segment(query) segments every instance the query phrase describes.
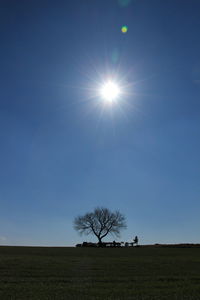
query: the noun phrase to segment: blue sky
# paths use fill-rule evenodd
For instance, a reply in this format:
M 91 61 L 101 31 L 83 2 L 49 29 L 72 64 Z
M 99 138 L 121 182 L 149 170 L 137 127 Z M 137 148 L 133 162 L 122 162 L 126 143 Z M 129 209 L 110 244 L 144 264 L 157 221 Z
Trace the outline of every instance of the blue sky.
M 118 209 L 126 216 L 128 228 L 122 232 L 121 240 L 131 240 L 137 233 L 141 243 L 152 243 L 199 242 L 200 220 L 199 216 L 200 206 L 200 36 L 200 1 L 171 0 L 167 1 L 151 0 L 119 1 L 115 0 L 31 1 L 10 1 L 2 0 L 0 4 L 0 196 L 0 244 L 17 245 L 73 245 L 84 240 L 93 241 L 92 237 L 82 238 L 74 230 L 72 225 L 74 217 L 91 210 L 97 206 L 104 206 L 114 210 Z M 121 96 L 118 104 L 104 107 L 95 90 L 109 74 L 117 74 L 118 80 L 123 80 L 127 94 Z M 128 26 L 128 31 L 125 35 L 120 31 L 123 25 Z

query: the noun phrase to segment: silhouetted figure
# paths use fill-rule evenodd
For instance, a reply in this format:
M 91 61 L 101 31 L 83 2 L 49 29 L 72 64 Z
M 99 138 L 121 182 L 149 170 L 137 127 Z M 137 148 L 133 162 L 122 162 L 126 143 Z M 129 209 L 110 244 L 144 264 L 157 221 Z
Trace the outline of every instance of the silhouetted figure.
M 138 245 L 138 237 L 136 235 L 135 238 L 133 240 L 134 244 L 137 245 Z
M 116 243 L 114 239 L 113 244 L 113 246 L 116 247 Z

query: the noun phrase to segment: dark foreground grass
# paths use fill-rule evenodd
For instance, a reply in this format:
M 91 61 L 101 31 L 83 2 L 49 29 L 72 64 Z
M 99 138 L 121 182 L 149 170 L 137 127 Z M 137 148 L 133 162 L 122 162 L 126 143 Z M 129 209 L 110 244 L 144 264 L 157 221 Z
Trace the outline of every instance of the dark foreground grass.
M 168 248 L 144 247 L 109 249 L 87 248 L 50 248 L 28 247 L 0 247 L 0 300 L 23 300 L 33 299 L 41 300 L 88 299 L 123 299 L 158 300 L 163 299 L 177 300 L 182 299 L 193 300 L 200 299 L 200 248 L 187 248 L 183 249 L 173 248 Z

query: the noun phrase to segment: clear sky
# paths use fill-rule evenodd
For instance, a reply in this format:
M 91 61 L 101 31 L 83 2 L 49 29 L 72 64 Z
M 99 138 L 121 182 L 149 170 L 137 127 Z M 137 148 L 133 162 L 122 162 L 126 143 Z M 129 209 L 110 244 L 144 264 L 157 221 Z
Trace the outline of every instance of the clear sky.
M 73 245 L 84 240 L 93 241 L 92 237 L 82 238 L 73 230 L 73 217 L 91 210 L 97 206 L 104 206 L 114 210 L 118 209 L 126 216 L 128 228 L 122 232 L 120 240 L 129 242 L 137 233 L 141 243 L 151 243 L 200 242 L 200 40 L 200 0 L 131 0 L 60 0 L 56 1 L 38 0 L 0 0 L 0 7 L 0 244 L 17 245 Z M 117 105 L 104 105 L 96 90 L 103 80 L 112 75 L 124 85 L 124 94 L 119 97 Z M 128 26 L 128 32 L 122 33 L 121 26 Z

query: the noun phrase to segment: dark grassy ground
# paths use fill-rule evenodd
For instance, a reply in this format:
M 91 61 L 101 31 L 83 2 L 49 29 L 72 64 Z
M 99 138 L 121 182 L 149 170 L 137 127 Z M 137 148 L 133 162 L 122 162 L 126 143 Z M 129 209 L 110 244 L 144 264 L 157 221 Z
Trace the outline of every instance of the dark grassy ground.
M 57 300 L 70 299 L 139 299 L 143 300 L 150 299 L 168 299 L 172 300 L 187 299 L 200 299 L 200 248 L 169 248 L 143 247 L 110 249 L 88 248 L 50 248 L 28 247 L 0 247 L 0 300 L 31 299 Z

